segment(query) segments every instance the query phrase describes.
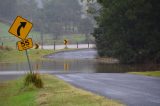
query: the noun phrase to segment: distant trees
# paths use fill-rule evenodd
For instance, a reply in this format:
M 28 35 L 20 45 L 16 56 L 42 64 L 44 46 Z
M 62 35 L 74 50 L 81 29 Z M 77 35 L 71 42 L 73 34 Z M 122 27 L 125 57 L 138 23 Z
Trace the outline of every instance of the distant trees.
M 90 32 L 91 24 L 91 20 L 87 19 L 82 19 L 82 8 L 78 0 L 0 0 L 0 22 L 3 21 L 3 22 L 12 23 L 18 14 L 19 15 L 31 21 L 34 25 L 33 30 L 39 32 L 40 32 L 40 39 L 36 40 L 37 41 L 41 43 L 42 46 L 45 40 L 46 42 L 44 35 L 45 34 L 52 36 L 50 38 L 56 39 L 60 36 L 62 35 L 77 34 L 86 34 L 86 39 L 87 39 Z M 1 40 L 1 36 L 0 38 Z
M 16 0 L 0 0 L 0 18 L 4 20 L 8 20 L 7 21 L 12 19 L 14 15 L 16 12 L 16 4 L 17 4 Z
M 160 63 L 160 9 L 160 1 L 158 0 L 98 0 L 98 3 L 102 5 L 102 8 L 100 12 L 100 16 L 96 17 L 95 18 L 97 22 L 98 27 L 96 29 L 95 27 L 94 35 L 96 42 L 98 53 L 101 56 L 106 56 L 118 58 L 122 63 Z
M 56 39 L 58 35 L 59 36 L 64 33 L 71 33 L 75 32 L 75 28 L 79 27 L 78 26 L 79 21 L 80 23 L 81 17 L 81 9 L 80 5 L 79 5 L 77 0 L 49 0 L 51 1 L 46 1 L 44 4 L 44 14 L 45 14 L 47 19 L 44 21 L 46 22 L 48 26 L 47 25 L 48 32 L 50 32 L 56 35 Z
M 82 16 L 82 8 L 80 5 L 78 0 L 1 0 L 0 5 L 0 20 L 4 19 L 8 21 L 12 22 L 14 18 L 18 15 L 22 16 L 33 22 L 34 26 L 34 30 L 41 32 L 41 35 L 43 35 L 43 33 L 47 33 L 56 38 L 61 35 L 64 34 L 80 33 L 84 33 L 84 29 L 86 34 L 90 32 L 89 27 L 93 25 L 91 25 L 91 20 L 87 19 L 82 19 L 81 14 Z M 41 6 L 38 5 L 41 4 Z M 86 30 L 87 28 L 88 30 L 88 31 Z M 83 27 L 83 31 L 82 29 Z
M 89 41 L 89 35 L 93 32 L 93 28 L 94 26 L 90 19 L 88 18 L 84 18 L 83 20 L 82 18 L 79 24 L 79 31 L 83 34 L 85 35 L 86 39 L 86 41 Z
M 37 13 L 38 9 L 37 4 L 35 0 L 16 0 L 17 2 L 15 9 L 16 7 L 16 14 L 14 15 L 19 15 L 24 17 L 33 22 L 37 19 L 36 15 L 38 15 L 38 11 Z

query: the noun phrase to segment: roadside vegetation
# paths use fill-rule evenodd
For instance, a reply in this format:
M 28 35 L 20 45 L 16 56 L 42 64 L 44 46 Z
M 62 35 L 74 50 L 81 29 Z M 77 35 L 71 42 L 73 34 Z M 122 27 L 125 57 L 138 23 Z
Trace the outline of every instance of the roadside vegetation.
M 94 35 L 98 52 L 98 54 L 102 57 L 106 56 L 116 58 L 122 63 L 128 64 L 132 64 L 137 63 L 135 64 L 148 63 L 160 63 L 160 48 L 159 50 L 160 45 L 159 40 L 160 42 L 160 29 L 159 31 L 160 24 L 158 24 L 160 19 L 159 15 L 160 5 L 159 7 L 160 1 L 156 0 L 97 0 L 97 1 L 101 7 L 100 9 L 95 7 L 92 11 L 93 16 L 95 15 L 95 18 L 97 22 L 99 28 L 95 28 L 93 35 Z M 91 3 L 94 5 L 95 3 L 96 2 Z M 94 1 L 92 0 L 87 0 L 90 1 Z M 99 13 L 99 16 L 96 15 Z M 95 13 L 94 12 L 95 9 Z
M 0 49 L 0 63 L 16 63 L 23 62 L 27 62 L 26 54 L 25 51 L 18 51 L 17 49 L 13 49 L 8 47 L 5 47 L 8 49 Z M 28 56 L 29 54 L 30 61 L 44 60 L 48 60 L 48 58 L 42 58 L 46 55 L 47 55 L 58 52 L 62 51 L 66 51 L 75 50 L 77 49 L 63 49 L 54 51 L 54 50 L 37 49 L 29 49 L 28 52 Z
M 107 99 L 104 97 L 98 96 L 94 94 L 78 89 L 53 76 L 49 75 L 42 75 L 42 79 L 44 82 L 44 87 L 40 89 L 37 88 L 32 85 L 31 85 L 27 87 L 22 86 L 25 77 L 23 77 L 13 81 L 5 82 L 0 83 L 0 106 L 46 106 L 44 105 L 51 106 L 123 106 L 123 104 L 113 100 Z
M 21 62 L 25 62 L 27 61 L 25 51 L 20 51 L 13 49 L 9 50 L 0 50 L 0 63 L 10 63 Z M 41 60 L 44 58 L 41 58 L 45 55 L 50 54 L 54 52 L 53 50 L 38 50 L 30 49 L 32 50 L 28 50 L 28 53 L 31 61 Z
M 91 19 L 87 17 L 83 18 L 82 19 L 82 14 L 84 14 L 83 6 L 80 4 L 78 0 L 70 0 L 66 1 L 62 0 L 43 0 L 45 1 L 28 0 L 26 3 L 26 0 L 5 0 L 4 2 L 0 4 L 0 14 L 1 12 L 0 19 L 0 42 L 2 41 L 6 43 L 5 44 L 5 45 L 9 45 L 11 46 L 16 39 L 11 35 L 8 32 L 8 30 L 12 22 L 13 22 L 17 15 L 20 15 L 30 21 L 32 21 L 34 27 L 28 37 L 32 37 L 34 42 L 38 43 L 42 43 L 42 40 L 44 44 L 50 44 L 50 45 L 56 42 L 56 44 L 63 44 L 63 42 L 64 38 L 69 40 L 72 44 L 77 42 L 82 43 L 94 40 L 90 33 L 93 32 L 93 23 Z M 11 41 L 13 42 L 5 42 L 7 40 Z M 10 6 L 10 9 L 6 8 Z M 24 8 L 25 5 L 25 10 Z
M 145 72 L 129 72 L 130 74 L 134 74 L 147 76 L 158 77 L 160 77 L 160 71 L 149 71 Z

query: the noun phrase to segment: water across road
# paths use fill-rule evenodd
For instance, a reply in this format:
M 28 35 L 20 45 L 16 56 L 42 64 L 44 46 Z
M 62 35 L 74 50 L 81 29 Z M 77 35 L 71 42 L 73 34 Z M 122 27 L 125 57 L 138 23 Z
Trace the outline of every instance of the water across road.
M 31 61 L 32 68 L 33 70 L 41 72 L 52 73 L 75 73 L 123 73 L 133 71 L 156 70 L 154 69 L 160 69 L 160 65 L 156 65 L 152 66 L 147 64 L 148 65 L 130 65 L 116 64 L 117 60 L 113 59 L 107 59 L 107 62 L 103 62 L 103 60 L 95 59 L 97 56 L 97 51 L 93 49 L 84 49 L 80 50 L 70 51 L 64 52 L 60 52 L 55 54 L 51 54 L 44 57 L 50 59 L 48 60 L 39 60 L 32 62 Z M 18 72 L 15 74 L 23 73 L 21 72 L 26 72 L 29 70 L 28 65 L 28 64 L 23 62 L 21 63 L 0 63 L 0 74 L 8 74 L 9 72 L 13 73 Z

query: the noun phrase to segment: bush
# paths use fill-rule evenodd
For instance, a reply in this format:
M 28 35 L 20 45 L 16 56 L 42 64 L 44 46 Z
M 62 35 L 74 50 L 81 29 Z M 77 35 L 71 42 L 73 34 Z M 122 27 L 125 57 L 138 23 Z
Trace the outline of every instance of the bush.
M 7 46 L 3 48 L 8 51 L 14 50 L 10 47 Z
M 3 55 L 2 50 L 0 50 L 0 59 L 1 59 Z
M 3 50 L 5 48 L 2 46 L 0 46 L 0 50 Z
M 26 86 L 30 86 L 28 85 L 32 84 L 36 87 L 39 88 L 43 88 L 43 83 L 41 79 L 40 74 L 36 73 L 28 73 L 30 74 L 26 74 L 28 75 L 26 76 L 24 85 Z
M 99 16 L 96 15 L 95 20 L 96 20 L 99 27 L 95 29 L 93 34 L 95 38 L 96 42 L 97 49 L 100 56 L 108 56 L 113 57 L 119 59 L 121 63 L 129 64 L 152 63 L 160 63 L 160 42 L 159 44 L 160 38 L 160 29 L 159 31 L 160 24 L 158 24 L 160 19 L 159 15 L 160 5 L 159 7 L 160 1 L 156 0 L 96 0 L 101 4 L 102 8 L 99 14 Z M 107 51 L 111 51 L 112 52 L 107 52 Z
M 4 50 L 11 51 L 13 49 L 11 47 L 5 46 L 0 46 L 0 50 Z

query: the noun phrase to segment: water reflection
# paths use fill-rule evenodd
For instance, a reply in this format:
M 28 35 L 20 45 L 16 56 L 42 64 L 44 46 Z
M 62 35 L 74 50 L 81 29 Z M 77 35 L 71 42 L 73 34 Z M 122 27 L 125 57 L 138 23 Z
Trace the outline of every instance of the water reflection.
M 156 64 L 158 65 L 153 64 L 155 65 L 131 65 L 113 64 L 108 64 L 95 61 L 89 60 L 77 60 L 73 59 L 75 60 L 54 60 L 44 61 L 32 62 L 32 69 L 37 72 L 38 71 L 56 71 L 73 72 L 79 72 L 86 73 L 90 72 L 109 73 L 120 73 L 124 72 L 139 71 L 145 71 L 152 70 L 152 71 L 160 69 L 160 65 Z M 1 63 L 0 66 L 0 71 L 14 71 L 29 70 L 28 65 L 27 63 Z
M 96 72 L 101 73 L 122 73 L 129 72 L 133 72 L 137 71 L 135 72 L 150 71 L 155 71 L 160 70 L 160 64 L 138 64 L 130 65 L 116 64 L 109 64 L 97 63 L 96 67 L 95 65 L 96 71 Z
M 81 59 L 74 58 L 70 59 L 68 59 L 62 58 L 63 53 L 59 54 L 61 55 L 61 59 L 57 58 L 53 58 L 52 60 L 47 60 L 43 61 L 38 60 L 35 62 L 31 62 L 32 68 L 33 70 L 37 72 L 38 71 L 48 71 L 52 72 L 55 71 L 68 73 L 71 72 L 89 73 L 91 72 L 104 73 L 119 73 L 135 71 L 146 71 L 150 70 L 151 71 L 158 70 L 160 69 L 160 65 L 158 64 L 153 64 L 135 65 L 128 65 L 105 63 L 103 61 L 99 61 L 96 59 L 90 58 L 86 58 L 85 52 L 83 52 L 83 55 L 85 55 L 85 58 Z M 0 63 L 0 71 L 29 71 L 28 64 L 26 63 Z M 91 51 L 90 51 L 89 57 L 92 57 L 94 53 L 95 56 L 95 52 Z M 75 53 L 72 53 L 77 55 L 75 56 L 80 56 Z M 68 57 L 66 54 L 64 55 Z M 71 54 L 68 55 L 71 56 Z

